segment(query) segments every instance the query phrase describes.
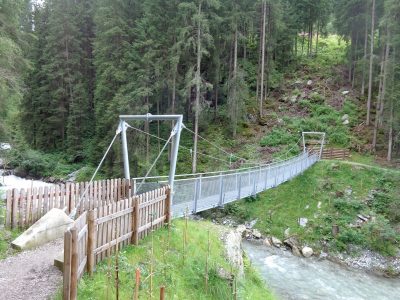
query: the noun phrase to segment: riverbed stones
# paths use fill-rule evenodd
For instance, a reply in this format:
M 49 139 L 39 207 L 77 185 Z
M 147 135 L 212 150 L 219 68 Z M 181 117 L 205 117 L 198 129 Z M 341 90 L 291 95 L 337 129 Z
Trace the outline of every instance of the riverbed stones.
M 257 229 L 253 229 L 252 234 L 254 238 L 259 239 L 263 236 L 262 235 Z
M 303 256 L 307 258 L 312 256 L 313 254 L 313 249 L 310 247 L 306 246 L 302 248 L 301 252 Z
M 242 241 L 242 236 L 239 232 L 232 230 L 226 235 L 225 240 L 225 248 L 227 256 L 228 261 L 236 268 L 237 268 L 239 276 L 242 276 L 244 273 L 244 265 L 243 260 L 241 243 Z
M 272 245 L 273 245 L 278 248 L 279 248 L 283 245 L 282 241 L 275 237 L 271 237 L 271 241 Z
M 265 238 L 263 242 L 264 245 L 268 247 L 271 247 L 272 246 L 271 242 L 269 238 Z
M 308 219 L 303 217 L 304 218 L 300 218 L 299 217 L 298 222 L 301 227 L 305 227 L 307 225 L 308 221 Z
M 242 224 L 240 225 L 236 228 L 236 232 L 237 232 L 243 237 L 246 230 L 246 226 Z

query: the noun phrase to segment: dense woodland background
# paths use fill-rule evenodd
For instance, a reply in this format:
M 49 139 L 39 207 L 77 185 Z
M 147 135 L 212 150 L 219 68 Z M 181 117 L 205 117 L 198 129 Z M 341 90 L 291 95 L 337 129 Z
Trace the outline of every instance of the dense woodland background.
M 400 2 L 396 0 L 189 0 L 46 0 L 38 2 L 27 0 L 0 0 L 0 140 L 9 141 L 22 153 L 35 149 L 47 153 L 61 153 L 68 163 L 86 162 L 96 164 L 115 133 L 119 114 L 167 114 L 182 113 L 185 117 L 185 124 L 197 133 L 205 134 L 212 125 L 223 128 L 223 136 L 233 140 L 249 122 L 251 116 L 261 123 L 268 117 L 266 111 L 276 99 L 270 95 L 278 92 L 285 81 L 285 74 L 290 74 L 300 63 L 302 58 L 315 59 L 327 44 L 321 39 L 329 34 L 337 34 L 346 49 L 346 82 L 358 91 L 363 104 L 369 151 L 374 152 L 378 146 L 386 159 L 391 161 L 400 145 Z M 154 148 L 159 151 L 159 147 L 141 134 L 130 133 L 131 155 L 134 173 L 148 165 Z M 145 130 L 167 138 L 170 127 L 163 124 L 135 124 Z M 107 164 L 107 171 L 115 174 L 120 167 L 120 149 L 116 145 Z M 197 138 L 194 136 L 192 172 L 197 170 Z

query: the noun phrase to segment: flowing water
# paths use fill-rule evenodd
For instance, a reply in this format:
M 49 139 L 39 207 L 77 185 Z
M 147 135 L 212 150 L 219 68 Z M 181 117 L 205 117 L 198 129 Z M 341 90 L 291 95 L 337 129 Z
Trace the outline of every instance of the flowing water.
M 332 262 L 325 260 L 319 261 L 315 258 L 301 258 L 294 256 L 288 251 L 284 251 L 276 248 L 259 245 L 244 241 L 243 247 L 251 261 L 253 266 L 258 270 L 269 287 L 271 288 L 278 299 L 329 299 L 370 300 L 393 300 L 400 299 L 400 279 L 390 279 L 368 274 L 358 270 L 348 269 Z

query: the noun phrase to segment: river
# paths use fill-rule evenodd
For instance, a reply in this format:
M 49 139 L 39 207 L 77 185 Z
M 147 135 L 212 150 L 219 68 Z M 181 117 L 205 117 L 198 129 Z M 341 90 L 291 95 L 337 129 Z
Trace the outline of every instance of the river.
M 400 299 L 400 279 L 393 279 L 375 276 L 358 270 L 349 269 L 327 260 L 319 260 L 316 258 L 301 258 L 292 255 L 290 251 L 285 251 L 272 247 L 267 247 L 263 245 L 256 245 L 250 242 L 244 241 L 243 247 L 251 261 L 253 266 L 257 269 L 269 287 L 271 288 L 278 299 L 302 300 L 323 299 L 370 300 L 391 300 Z
M 5 198 L 5 191 L 10 189 L 17 188 L 23 188 L 25 189 L 33 187 L 37 187 L 50 186 L 51 184 L 38 180 L 32 180 L 26 179 L 13 175 L 3 175 L 7 171 L 0 169 L 0 199 Z M 11 149 L 11 145 L 7 143 L 0 143 L 0 153 L 1 155 L 1 151 L 7 151 Z M 0 156 L 0 167 L 2 164 L 2 159 Z

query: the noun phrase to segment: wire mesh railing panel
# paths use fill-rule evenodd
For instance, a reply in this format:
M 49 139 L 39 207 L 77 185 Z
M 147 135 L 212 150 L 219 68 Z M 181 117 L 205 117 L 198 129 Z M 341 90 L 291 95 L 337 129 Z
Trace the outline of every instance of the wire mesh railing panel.
M 305 171 L 320 158 L 317 154 L 304 153 L 294 158 L 278 163 L 263 166 L 235 173 L 222 173 L 218 175 L 208 176 L 201 176 L 196 178 L 175 180 L 174 185 L 174 189 L 172 210 L 174 218 L 184 216 L 187 210 L 189 214 L 202 211 L 254 195 L 265 190 L 272 188 L 295 177 Z
M 236 174 L 229 174 L 223 176 L 223 199 L 222 203 L 225 204 L 225 203 L 229 203 L 238 199 L 238 182 L 239 176 Z

